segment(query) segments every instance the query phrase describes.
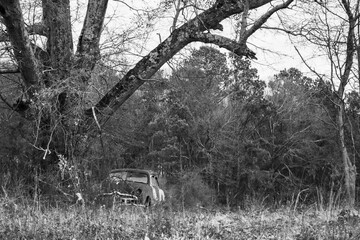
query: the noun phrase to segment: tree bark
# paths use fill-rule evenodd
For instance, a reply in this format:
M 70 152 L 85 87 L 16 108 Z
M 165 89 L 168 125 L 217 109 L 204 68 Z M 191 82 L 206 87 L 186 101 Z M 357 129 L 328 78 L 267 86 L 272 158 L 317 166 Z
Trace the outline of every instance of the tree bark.
M 344 170 L 345 181 L 345 185 L 347 197 L 347 202 L 348 206 L 352 207 L 355 205 L 356 191 L 356 166 L 355 164 L 351 162 L 347 149 L 345 142 L 344 121 L 344 113 L 345 113 L 344 109 L 345 107 L 343 102 L 341 102 L 338 107 L 337 117 L 337 121 L 339 129 L 339 136 L 340 144 L 342 155 L 342 159 Z
M 42 0 L 43 8 L 43 15 L 45 26 L 47 30 L 47 52 L 49 56 L 49 62 L 45 63 L 47 68 L 51 68 L 50 74 L 54 75 L 54 80 L 62 79 L 69 76 L 72 64 L 71 62 L 73 54 L 73 42 L 71 25 L 70 12 L 70 0 L 64 0 L 60 1 L 56 0 Z
M 26 87 L 27 93 L 31 98 L 34 94 L 41 77 L 38 67 L 38 63 L 31 48 L 29 36 L 25 26 L 19 0 L 10 1 L 2 0 L 0 2 L 0 14 L 3 18 L 7 31 L 19 69 L 24 81 Z
M 341 0 L 346 13 L 348 18 L 349 26 L 347 34 L 346 51 L 346 56 L 344 66 L 344 70 L 340 78 L 340 84 L 337 92 L 339 100 L 338 109 L 338 118 L 339 138 L 341 146 L 343 165 L 344 165 L 345 185 L 347 193 L 347 200 L 349 207 L 354 207 L 356 195 L 355 193 L 356 185 L 356 166 L 350 160 L 345 141 L 344 122 L 345 116 L 345 104 L 343 99 L 345 92 L 345 88 L 349 82 L 351 70 L 353 63 L 354 56 L 355 50 L 355 24 L 357 20 L 354 16 L 351 10 L 349 1 Z M 355 13 L 359 12 L 356 8 Z M 357 4 L 357 9 L 359 7 Z
M 82 30 L 79 38 L 76 55 L 77 59 L 76 68 L 82 68 L 86 70 L 92 70 L 97 62 L 100 58 L 100 54 L 99 43 L 108 2 L 108 0 L 89 0 L 87 11 Z

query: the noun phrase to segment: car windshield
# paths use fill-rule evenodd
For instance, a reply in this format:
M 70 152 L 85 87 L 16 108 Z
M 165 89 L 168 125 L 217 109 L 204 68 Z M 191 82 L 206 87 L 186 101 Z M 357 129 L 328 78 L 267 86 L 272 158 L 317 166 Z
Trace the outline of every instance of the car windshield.
M 113 172 L 115 173 L 110 173 L 110 177 L 111 179 L 116 181 L 121 180 L 126 180 L 126 178 L 127 172 Z
M 128 171 L 126 180 L 129 181 L 137 182 L 142 183 L 148 183 L 148 177 L 146 173 L 138 172 L 129 172 Z

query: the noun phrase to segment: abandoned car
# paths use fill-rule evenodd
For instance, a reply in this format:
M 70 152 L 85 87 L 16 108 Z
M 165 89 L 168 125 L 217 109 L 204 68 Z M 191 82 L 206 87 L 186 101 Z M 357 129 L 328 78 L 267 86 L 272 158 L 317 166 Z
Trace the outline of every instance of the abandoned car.
M 106 206 L 107 205 L 121 204 L 126 205 L 133 205 L 150 206 L 165 201 L 165 197 L 164 192 L 159 186 L 158 179 L 158 174 L 150 170 L 130 169 L 124 169 L 116 169 L 111 171 L 108 177 L 103 184 L 103 188 L 104 192 L 98 196 L 98 200 L 102 200 L 102 202 L 107 202 Z

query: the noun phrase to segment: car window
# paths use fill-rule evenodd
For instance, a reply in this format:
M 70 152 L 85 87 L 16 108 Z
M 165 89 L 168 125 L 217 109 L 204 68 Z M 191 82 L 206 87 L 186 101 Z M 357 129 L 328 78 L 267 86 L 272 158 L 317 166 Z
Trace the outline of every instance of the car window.
M 146 173 L 136 172 L 129 172 L 128 171 L 126 180 L 129 181 L 137 182 L 142 183 L 148 183 L 148 177 Z
M 110 173 L 110 178 L 113 180 L 126 180 L 127 172 L 113 172 L 115 173 Z

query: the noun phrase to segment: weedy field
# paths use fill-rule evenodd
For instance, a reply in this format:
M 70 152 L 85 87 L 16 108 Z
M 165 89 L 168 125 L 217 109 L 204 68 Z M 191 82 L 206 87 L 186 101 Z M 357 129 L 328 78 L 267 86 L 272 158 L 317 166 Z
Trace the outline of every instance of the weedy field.
M 260 206 L 252 206 L 244 210 L 239 209 L 231 211 L 219 210 L 212 210 L 201 208 L 183 211 L 175 211 L 163 206 L 155 207 L 149 210 L 138 207 L 116 207 L 112 209 L 97 208 L 88 206 L 84 207 L 75 206 L 63 207 L 46 207 L 35 204 L 26 203 L 7 198 L 0 198 L 0 239 L 69 239 L 73 240 L 88 239 L 247 239 L 289 239 L 304 240 L 327 239 L 337 240 L 354 239 L 360 239 L 360 216 L 357 210 L 330 209 L 324 210 L 317 207 L 305 207 L 300 210 L 294 210 L 291 206 L 274 209 L 267 208 Z

